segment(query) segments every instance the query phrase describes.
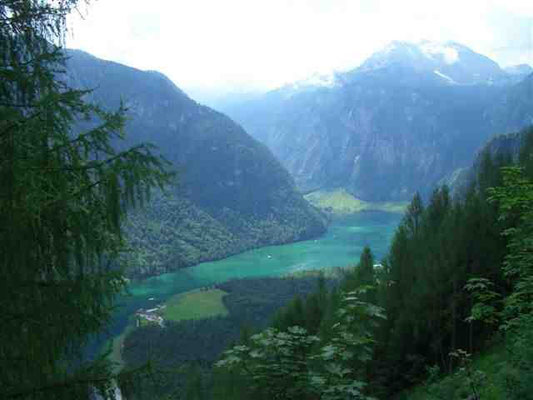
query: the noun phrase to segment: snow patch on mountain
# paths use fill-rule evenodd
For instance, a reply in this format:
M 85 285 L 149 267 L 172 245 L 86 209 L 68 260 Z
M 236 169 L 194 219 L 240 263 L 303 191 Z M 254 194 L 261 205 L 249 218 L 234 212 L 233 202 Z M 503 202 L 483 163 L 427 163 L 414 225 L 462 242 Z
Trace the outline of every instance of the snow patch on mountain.
M 284 86 L 282 89 L 289 92 L 285 95 L 291 96 L 293 92 L 301 90 L 309 89 L 322 88 L 332 88 L 338 84 L 338 80 L 335 71 L 327 74 L 322 74 L 316 73 L 305 79 L 294 82 Z
M 452 84 L 457 84 L 457 82 L 453 79 L 447 75 L 446 75 L 441 72 L 437 70 L 434 70 L 433 72 L 440 77 L 444 79 L 448 82 Z
M 335 73 L 330 73 L 328 74 L 314 74 L 310 77 L 306 79 L 299 82 L 300 85 L 305 86 L 312 86 L 333 87 L 336 83 Z
M 359 68 L 348 75 L 350 80 L 359 73 L 381 74 L 380 77 L 397 76 L 405 82 L 410 81 L 416 82 L 416 74 L 433 75 L 437 78 L 444 80 L 449 83 L 460 85 L 485 84 L 505 85 L 510 82 L 505 73 L 496 62 L 485 56 L 476 52 L 461 44 L 453 41 L 437 42 L 424 40 L 419 42 L 397 41 L 391 42 L 381 50 L 373 54 L 361 64 Z
M 389 66 L 391 63 L 407 65 L 410 64 L 416 66 L 416 68 L 439 69 L 444 66 L 451 66 L 462 61 L 460 55 L 462 49 L 460 45 L 452 42 L 441 42 L 423 41 L 417 42 L 393 41 L 385 46 L 383 49 L 375 53 L 362 64 L 363 69 L 368 70 L 374 70 Z
M 408 42 L 395 40 L 391 42 L 390 42 L 383 48 L 381 50 L 373 54 L 381 54 L 379 55 L 384 56 L 388 55 L 392 52 L 400 48 L 408 48 L 412 45 Z
M 429 58 L 442 57 L 445 63 L 449 65 L 453 64 L 459 61 L 459 53 L 457 49 L 450 44 L 435 42 L 424 41 L 419 44 L 420 51 L 421 50 L 425 56 Z

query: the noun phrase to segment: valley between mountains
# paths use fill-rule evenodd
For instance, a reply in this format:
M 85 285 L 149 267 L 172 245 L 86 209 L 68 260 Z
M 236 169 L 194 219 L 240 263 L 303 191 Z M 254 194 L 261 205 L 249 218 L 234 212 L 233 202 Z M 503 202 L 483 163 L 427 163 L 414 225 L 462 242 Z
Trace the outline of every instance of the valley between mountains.
M 151 276 L 206 261 L 218 259 L 253 248 L 313 238 L 325 233 L 327 218 L 302 198 L 296 189 L 293 179 L 275 158 L 267 147 L 251 137 L 227 116 L 195 102 L 160 73 L 141 71 L 112 62 L 101 60 L 83 52 L 70 51 L 68 65 L 68 80 L 79 89 L 92 89 L 90 100 L 109 110 L 119 107 L 122 101 L 127 109 L 126 140 L 119 145 L 125 148 L 143 142 L 152 144 L 177 173 L 176 181 L 163 192 L 155 192 L 149 205 L 141 211 L 132 213 L 125 226 L 131 250 L 124 253 L 123 262 L 128 265 L 128 274 L 132 277 Z
M 124 101 L 129 113 L 127 146 L 143 141 L 155 144 L 178 172 L 177 181 L 165 192 L 155 192 L 149 205 L 131 214 L 125 226 L 131 249 L 121 260 L 128 265 L 130 276 L 137 279 L 130 288 L 133 297 L 122 299 L 122 311 L 115 317 L 112 358 L 123 368 L 138 366 L 155 355 L 164 365 L 213 363 L 228 344 L 239 337 L 239 326 L 265 327 L 278 308 L 287 303 L 292 296 L 312 293 L 317 277 L 308 271 L 329 267 L 328 285 L 334 285 L 345 273 L 334 268 L 354 264 L 367 244 L 378 258 L 384 257 L 400 219 L 415 191 L 427 198 L 436 185 L 447 183 L 455 195 L 465 192 L 481 167 L 481 146 L 496 133 L 518 130 L 533 121 L 530 92 L 533 87 L 533 69 L 524 66 L 503 70 L 493 61 L 457 43 L 419 43 L 393 42 L 354 70 L 291 85 L 260 95 L 218 99 L 215 107 L 226 112 L 246 130 L 219 112 L 198 104 L 159 73 L 140 71 L 74 51 L 70 53 L 69 78 L 79 88 L 97 87 L 91 99 L 112 109 Z M 486 148 L 493 156 L 519 153 L 520 136 L 496 136 Z M 219 336 L 216 347 L 213 342 L 213 333 Z
M 526 66 L 503 69 L 490 59 L 458 43 L 426 43 L 394 42 L 377 52 L 356 69 L 289 85 L 253 98 L 218 100 L 216 106 L 237 121 L 192 100 L 164 76 L 154 71 L 144 72 L 77 51 L 69 52 L 69 81 L 76 87 L 93 89 L 91 100 L 111 110 L 124 101 L 129 117 L 125 146 L 146 142 L 154 144 L 178 173 L 176 181 L 165 193 L 156 192 L 147 208 L 132 214 L 125 225 L 132 250 L 125 253 L 123 259 L 132 277 L 151 276 L 206 261 L 220 259 L 252 248 L 314 238 L 325 232 L 329 213 L 343 214 L 371 209 L 400 211 L 417 190 L 426 197 L 438 183 L 455 184 L 485 141 L 495 134 L 516 131 L 533 122 L 532 108 L 533 70 Z
M 359 1 L 250 1 L 139 2 L 128 0 L 0 0 L 0 398 L 27 400 L 502 400 L 533 400 L 533 75 L 531 45 L 532 8 L 504 0 L 447 3 Z M 461 41 L 395 40 L 383 46 L 391 38 L 449 37 Z

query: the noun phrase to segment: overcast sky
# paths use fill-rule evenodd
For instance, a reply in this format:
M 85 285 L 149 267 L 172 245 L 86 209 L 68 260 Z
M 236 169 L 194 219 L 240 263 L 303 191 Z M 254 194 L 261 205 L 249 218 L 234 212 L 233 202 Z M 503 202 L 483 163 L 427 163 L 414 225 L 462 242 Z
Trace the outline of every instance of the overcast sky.
M 160 70 L 186 91 L 210 88 L 224 90 L 240 90 L 275 87 L 319 73 L 348 69 L 359 65 L 365 58 L 392 40 L 454 40 L 494 59 L 503 66 L 521 63 L 533 64 L 533 0 L 255 0 L 98 0 L 82 11 L 83 19 L 76 14 L 69 21 L 71 32 L 67 42 L 68 47 L 81 49 L 100 57 L 143 69 Z

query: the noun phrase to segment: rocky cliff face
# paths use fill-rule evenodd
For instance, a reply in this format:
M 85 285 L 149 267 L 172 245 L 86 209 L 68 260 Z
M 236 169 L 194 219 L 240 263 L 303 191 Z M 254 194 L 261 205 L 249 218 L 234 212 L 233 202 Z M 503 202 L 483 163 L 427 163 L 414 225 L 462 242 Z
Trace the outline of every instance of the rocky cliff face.
M 490 106 L 486 111 L 486 116 L 489 119 L 495 133 L 503 133 L 513 131 L 517 131 L 525 127 L 533 124 L 533 72 L 517 83 L 509 86 L 492 102 Z
M 225 109 L 227 113 L 240 123 L 255 137 L 267 145 L 294 177 L 299 188 L 305 192 L 321 189 L 343 188 L 356 197 L 366 200 L 408 200 L 415 191 L 429 188 L 450 172 L 469 164 L 476 150 L 492 134 L 522 127 L 530 121 L 530 104 L 533 100 L 528 88 L 522 87 L 525 67 L 518 73 L 505 72 L 493 61 L 457 43 L 418 43 L 394 42 L 352 71 L 336 75 L 324 84 L 288 86 L 269 93 L 258 99 Z
M 326 229 L 322 216 L 297 193 L 292 178 L 274 157 L 265 145 L 259 143 L 225 115 L 198 104 L 189 98 L 163 75 L 156 72 L 144 72 L 115 63 L 101 60 L 82 52 L 71 51 L 67 67 L 71 84 L 80 88 L 91 88 L 90 100 L 115 110 L 122 100 L 128 109 L 128 117 L 126 142 L 116 145 L 129 146 L 141 142 L 153 143 L 178 172 L 178 181 L 165 195 L 157 193 L 153 203 L 145 210 L 133 215 L 127 227 L 134 252 L 129 254 L 128 263 L 133 265 L 136 275 L 159 273 L 206 260 L 220 258 L 252 247 L 305 239 L 321 234 Z

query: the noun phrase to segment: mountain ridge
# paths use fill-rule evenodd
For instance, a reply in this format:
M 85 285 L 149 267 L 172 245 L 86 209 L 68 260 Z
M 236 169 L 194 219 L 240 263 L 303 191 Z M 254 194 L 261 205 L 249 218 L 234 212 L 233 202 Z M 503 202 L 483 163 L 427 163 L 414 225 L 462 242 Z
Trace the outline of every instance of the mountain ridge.
M 336 75 L 337 84 L 331 87 L 319 86 L 300 90 L 280 89 L 270 92 L 260 98 L 223 110 L 244 126 L 248 132 L 268 146 L 293 176 L 300 190 L 305 193 L 317 190 L 343 188 L 358 199 L 373 201 L 405 200 L 410 198 L 415 191 L 432 187 L 451 171 L 468 165 L 475 152 L 490 135 L 520 128 L 526 125 L 529 101 L 527 89 L 519 90 L 521 80 L 507 73 L 495 62 L 458 43 L 450 42 L 444 44 L 425 42 L 420 45 L 404 42 L 395 42 L 383 52 L 377 52 L 360 66 L 350 71 Z M 520 104 L 521 111 L 515 111 L 512 104 Z
M 67 66 L 69 81 L 72 87 L 93 89 L 88 100 L 98 103 L 106 109 L 117 109 L 122 102 L 127 109 L 126 140 L 115 145 L 125 148 L 143 142 L 156 144 L 159 153 L 172 163 L 179 172 L 179 185 L 175 184 L 170 187 L 167 194 L 155 194 L 154 202 L 144 210 L 133 213 L 126 226 L 134 252 L 125 254 L 126 263 L 134 266 L 130 273 L 135 276 L 153 275 L 200 262 L 220 258 L 255 247 L 306 239 L 319 235 L 325 231 L 325 218 L 297 193 L 292 178 L 265 146 L 254 139 L 228 117 L 192 100 L 161 73 L 142 71 L 110 61 L 101 60 L 81 51 L 69 51 Z

